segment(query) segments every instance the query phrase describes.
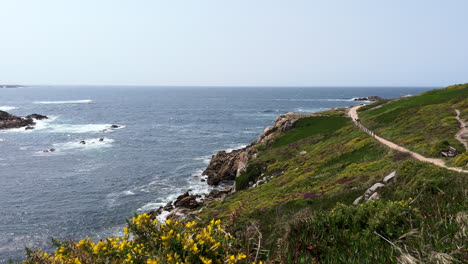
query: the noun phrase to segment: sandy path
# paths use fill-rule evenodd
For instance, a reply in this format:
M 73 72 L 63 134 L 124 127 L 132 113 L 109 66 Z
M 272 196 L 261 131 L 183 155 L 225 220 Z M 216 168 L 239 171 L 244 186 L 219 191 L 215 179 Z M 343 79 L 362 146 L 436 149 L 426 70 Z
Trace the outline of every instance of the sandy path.
M 460 122 L 460 130 L 455 136 L 455 138 L 459 141 L 465 146 L 465 150 L 468 150 L 468 142 L 465 140 L 464 140 L 462 136 L 465 134 L 468 134 L 468 130 L 466 124 L 463 119 L 460 118 L 460 111 L 457 109 L 455 109 L 456 115 L 457 120 Z
M 407 149 L 385 139 L 378 136 L 371 131 L 366 128 L 356 121 L 359 117 L 357 111 L 357 110 L 364 105 L 357 105 L 349 108 L 348 113 L 352 120 L 355 125 L 368 134 L 374 137 L 378 141 L 387 146 L 395 150 L 408 153 L 412 155 L 416 159 L 425 162 L 431 163 L 437 166 L 448 169 L 454 171 L 468 173 L 468 170 L 463 170 L 462 168 L 454 167 L 450 167 L 446 166 L 444 161 L 442 159 L 432 158 L 428 158 Z

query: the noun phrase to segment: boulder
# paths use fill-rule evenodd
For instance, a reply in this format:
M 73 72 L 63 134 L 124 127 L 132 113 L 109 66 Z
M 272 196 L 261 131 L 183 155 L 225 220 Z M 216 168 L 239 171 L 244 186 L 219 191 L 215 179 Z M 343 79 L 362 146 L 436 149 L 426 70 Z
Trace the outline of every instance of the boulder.
M 378 192 L 374 192 L 367 200 L 368 201 L 376 200 L 380 200 L 380 196 L 379 196 Z
M 120 127 L 121 126 L 117 125 L 114 124 L 110 126 L 110 128 L 115 129 Z
M 364 197 L 362 196 L 364 195 L 360 196 L 354 200 L 353 205 L 358 205 L 363 199 Z
M 380 183 L 376 183 L 368 189 L 366 191 L 364 195 L 365 199 L 368 200 L 371 195 L 379 189 L 385 186 L 384 184 Z
M 25 130 L 30 130 L 34 129 L 34 127 L 29 125 L 25 127 Z
M 193 195 L 190 195 L 189 192 L 186 192 L 178 197 L 174 203 L 175 206 L 184 208 L 193 209 L 198 207 L 202 204 L 201 203 L 197 201 L 197 196 Z
M 392 172 L 383 179 L 383 183 L 385 183 L 385 184 L 393 180 L 394 180 L 394 179 L 396 175 L 396 171 L 394 171 Z
M 86 141 L 82 140 L 84 141 L 80 141 L 79 144 L 84 144 L 82 145 L 86 144 Z

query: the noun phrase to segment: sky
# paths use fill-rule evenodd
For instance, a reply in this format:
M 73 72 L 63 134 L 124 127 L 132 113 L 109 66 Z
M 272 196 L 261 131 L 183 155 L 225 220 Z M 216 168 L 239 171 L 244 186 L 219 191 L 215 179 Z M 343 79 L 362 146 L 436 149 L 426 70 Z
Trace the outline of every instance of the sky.
M 142 85 L 197 86 L 440 86 L 468 82 L 468 1 L 464 0 L 340 0 L 165 0 L 0 0 L 0 84 L 53 85 Z

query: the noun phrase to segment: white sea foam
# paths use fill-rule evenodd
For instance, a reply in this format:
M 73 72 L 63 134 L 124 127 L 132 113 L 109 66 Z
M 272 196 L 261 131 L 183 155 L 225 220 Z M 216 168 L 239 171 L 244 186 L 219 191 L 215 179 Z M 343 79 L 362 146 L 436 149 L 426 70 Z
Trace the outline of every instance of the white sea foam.
M 241 149 L 247 146 L 247 144 L 232 144 L 228 146 L 230 147 L 225 150 L 228 154 L 229 153 L 235 150 Z
M 83 140 L 87 143 L 85 144 L 81 144 L 80 141 L 73 141 L 62 143 L 57 143 L 53 144 L 53 147 L 58 151 L 74 150 L 75 149 L 89 150 L 103 148 L 107 148 L 112 147 L 112 142 L 113 144 L 114 140 L 109 138 L 103 138 L 103 141 L 100 141 L 100 138 L 92 138 L 90 139 L 85 139 Z
M 3 111 L 8 111 L 12 110 L 17 109 L 17 107 L 11 106 L 0 106 L 0 110 Z
M 125 190 L 127 191 L 123 191 L 122 194 L 126 196 L 132 195 L 136 195 L 135 194 L 134 192 L 130 190 Z
M 0 138 L 0 142 L 6 141 L 4 139 Z
M 32 103 L 37 104 L 78 104 L 89 103 L 93 101 L 89 99 L 84 99 L 86 100 L 74 100 L 56 101 L 35 101 Z
M 313 113 L 318 112 L 322 110 L 329 109 L 327 108 L 307 108 L 299 107 L 294 109 L 294 112 L 305 113 Z
M 107 131 L 112 131 L 112 129 L 110 129 L 111 124 L 57 124 L 50 127 L 50 132 L 55 133 L 95 133 Z
M 195 160 L 199 160 L 203 161 L 204 164 L 207 165 L 210 163 L 211 159 L 212 156 L 210 155 L 206 155 L 208 156 L 203 156 L 193 159 Z

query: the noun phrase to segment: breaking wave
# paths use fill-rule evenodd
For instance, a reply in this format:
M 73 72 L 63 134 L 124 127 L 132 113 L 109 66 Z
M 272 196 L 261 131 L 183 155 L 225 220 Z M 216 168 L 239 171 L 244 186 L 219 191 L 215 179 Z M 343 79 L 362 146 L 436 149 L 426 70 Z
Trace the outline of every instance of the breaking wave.
M 74 100 L 56 101 L 35 101 L 32 103 L 37 104 L 78 104 L 89 103 L 93 101 L 89 99 L 84 99 L 86 100 Z
M 0 106 L 0 110 L 3 111 L 8 111 L 12 110 L 17 109 L 17 107 L 11 106 Z

